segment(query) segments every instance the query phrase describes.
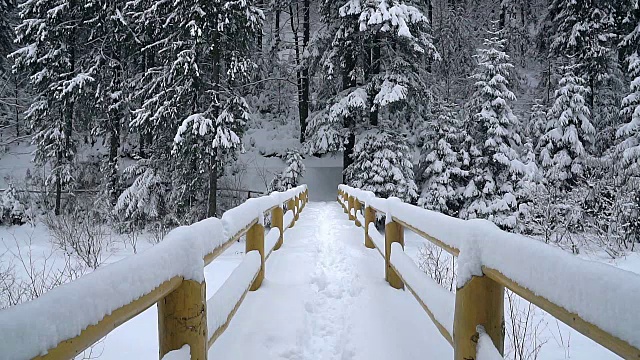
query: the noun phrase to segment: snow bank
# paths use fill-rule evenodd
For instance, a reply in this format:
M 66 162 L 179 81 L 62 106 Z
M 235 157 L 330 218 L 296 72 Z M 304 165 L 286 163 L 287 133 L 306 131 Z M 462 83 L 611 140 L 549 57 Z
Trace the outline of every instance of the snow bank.
M 181 226 L 168 233 L 161 243 L 143 252 L 99 269 L 74 281 L 55 288 L 35 300 L 3 310 L 0 314 L 0 347 L 3 359 L 23 359 L 45 354 L 47 350 L 53 348 L 63 341 L 77 336 L 90 325 L 94 325 L 114 311 L 149 293 L 166 281 L 174 277 L 182 277 L 187 280 L 204 281 L 204 257 L 220 246 L 257 217 L 262 218 L 263 212 L 307 190 L 304 185 L 282 193 L 275 193 L 261 198 L 251 199 L 244 204 L 226 212 L 221 219 L 209 218 L 188 226 Z
M 207 302 L 207 323 L 209 336 L 213 335 L 218 328 L 225 324 L 229 316 L 235 307 L 252 283 L 259 271 L 261 266 L 261 257 L 259 252 L 254 250 L 247 253 L 241 263 L 232 273 L 218 290 Z
M 462 220 L 389 199 L 377 199 L 373 194 L 341 185 L 340 189 L 429 235 L 456 249 L 461 253 L 458 263 L 458 287 L 463 286 L 470 276 L 478 273 L 483 266 L 497 270 L 521 286 L 577 315 L 607 332 L 640 348 L 640 335 L 637 330 L 640 323 L 640 311 L 629 311 L 640 303 L 640 275 L 629 272 L 606 264 L 580 259 L 562 250 L 527 237 L 502 231 L 491 222 L 484 220 Z
M 425 304 L 437 322 L 441 324 L 452 337 L 453 331 L 454 312 L 455 302 L 455 295 L 445 289 L 437 283 L 429 276 L 423 272 L 405 252 L 400 243 L 391 243 L 391 263 L 395 268 L 404 280 L 407 286 L 411 288 L 421 302 Z
M 190 346 L 186 344 L 181 348 L 180 349 L 171 351 L 162 357 L 162 360 L 189 360 L 190 358 Z
M 476 360 L 504 360 L 503 358 L 495 347 L 489 335 L 485 331 L 484 327 L 478 324 L 477 329 L 478 334 L 479 332 L 479 337 L 478 341 L 477 348 Z

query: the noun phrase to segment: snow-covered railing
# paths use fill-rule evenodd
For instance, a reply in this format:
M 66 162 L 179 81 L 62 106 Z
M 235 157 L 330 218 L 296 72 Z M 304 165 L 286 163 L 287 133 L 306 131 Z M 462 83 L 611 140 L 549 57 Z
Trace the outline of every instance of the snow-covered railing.
M 157 303 L 160 358 L 169 353 L 176 355 L 189 349 L 192 359 L 206 359 L 208 348 L 226 327 L 248 291 L 258 289 L 264 276 L 265 257 L 281 245 L 284 233 L 283 204 L 293 213 L 292 227 L 308 198 L 307 188 L 303 185 L 291 190 L 248 200 L 243 204 L 224 213 L 221 219 L 209 218 L 191 225 L 178 227 L 165 236 L 162 242 L 144 252 L 99 269 L 76 280 L 53 289 L 35 300 L 0 311 L 0 358 L 11 360 L 32 359 L 66 359 L 73 358 L 119 326 Z M 204 267 L 245 234 L 246 236 L 246 255 L 242 262 L 213 297 L 207 302 L 205 288 Z M 270 212 L 272 226 L 265 243 L 264 214 Z
M 407 204 L 396 198 L 380 199 L 370 192 L 340 185 L 338 198 L 351 220 L 358 219 L 358 210 L 353 217 L 353 209 L 363 209 L 364 218 L 365 246 L 378 249 L 385 259 L 387 281 L 395 288 L 408 288 L 427 312 L 442 334 L 454 347 L 455 360 L 476 357 L 477 326 L 481 325 L 498 350 L 502 351 L 504 344 L 503 322 L 504 291 L 505 287 L 544 310 L 571 327 L 625 359 L 640 359 L 640 311 L 628 311 L 640 303 L 640 275 L 605 264 L 584 260 L 536 240 L 503 231 L 487 220 L 462 220 Z M 456 294 L 448 296 L 455 306 L 443 305 L 447 295 L 435 288 L 433 280 L 421 271 L 403 252 L 405 229 L 409 229 L 458 258 Z M 376 213 L 385 215 L 386 221 L 384 238 L 375 228 Z

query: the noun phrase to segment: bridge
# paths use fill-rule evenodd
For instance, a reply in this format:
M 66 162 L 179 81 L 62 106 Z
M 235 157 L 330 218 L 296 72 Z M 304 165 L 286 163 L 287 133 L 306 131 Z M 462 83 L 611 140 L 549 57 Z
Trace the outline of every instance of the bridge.
M 298 359 L 348 359 L 352 358 L 490 360 L 501 359 L 504 347 L 504 296 L 505 287 L 623 358 L 640 360 L 640 276 L 610 266 L 583 260 L 535 240 L 502 231 L 487 221 L 457 219 L 406 204 L 398 199 L 379 199 L 369 192 L 340 185 L 336 203 L 309 203 L 306 186 L 249 200 L 217 217 L 172 230 L 161 243 L 146 251 L 100 269 L 77 280 L 54 289 L 39 298 L 0 312 L 0 358 L 5 359 L 68 359 L 76 356 L 113 330 L 157 303 L 159 359 L 259 359 L 276 357 Z M 404 251 L 404 232 L 415 233 L 458 258 L 456 293 L 448 292 L 423 272 Z M 205 267 L 241 238 L 245 238 L 246 249 L 242 262 L 210 299 L 206 297 Z

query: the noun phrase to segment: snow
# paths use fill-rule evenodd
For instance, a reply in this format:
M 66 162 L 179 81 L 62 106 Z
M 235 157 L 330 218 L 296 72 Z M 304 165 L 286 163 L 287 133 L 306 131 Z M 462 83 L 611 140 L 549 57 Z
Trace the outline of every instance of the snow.
M 185 344 L 181 349 L 171 351 L 164 356 L 163 355 L 162 360 L 189 360 L 190 358 L 190 349 L 189 345 Z
M 454 307 L 455 305 L 455 295 L 445 289 L 437 283 L 417 266 L 414 262 L 404 251 L 403 247 L 398 243 L 391 243 L 391 263 L 401 276 L 407 286 L 411 288 L 419 298 L 421 302 L 425 304 L 436 320 L 452 335 L 453 333 Z
M 363 245 L 364 230 L 354 227 L 335 200 L 331 203 L 309 203 L 294 227 L 286 231 L 283 247 L 272 254 L 266 264 L 265 278 L 261 287 L 256 292 L 249 292 L 227 329 L 212 346 L 209 352 L 210 359 L 296 359 L 351 360 L 414 359 L 421 358 L 446 359 L 454 356 L 451 347 L 443 338 L 410 293 L 393 289 L 384 279 L 384 261 L 375 250 L 368 249 Z
M 250 251 L 239 265 L 211 298 L 207 300 L 207 324 L 209 336 L 213 335 L 217 329 L 225 323 L 235 307 L 252 283 L 259 271 L 261 266 L 261 257 L 259 251 Z
M 476 360 L 503 360 L 503 358 L 495 347 L 489 335 L 487 334 L 482 326 L 478 325 L 477 330 L 479 337 L 477 347 Z
M 632 312 L 626 311 L 640 302 L 640 275 L 619 269 L 609 265 L 578 258 L 559 249 L 530 238 L 502 231 L 491 222 L 484 220 L 462 220 L 399 202 L 373 198 L 370 194 L 341 185 L 340 189 L 382 210 L 454 248 L 462 250 L 457 266 L 463 276 L 458 278 L 458 288 L 469 279 L 469 275 L 477 274 L 481 265 L 497 270 L 522 286 L 575 314 L 615 336 L 628 342 L 635 347 L 640 347 L 640 337 L 637 332 L 640 321 L 640 312 Z
M 384 235 L 380 233 L 373 222 L 372 221 L 369 225 L 368 233 L 372 241 L 379 250 L 381 252 L 383 252 L 385 248 L 385 239 Z
M 265 237 L 265 257 L 268 257 L 269 255 L 273 250 L 280 237 L 280 229 L 276 227 L 275 228 L 271 228 Z M 283 229 L 286 231 L 286 228 Z
M 290 227 L 292 222 L 294 221 L 294 218 L 295 216 L 292 210 L 288 210 L 283 216 L 283 228 L 285 229 Z

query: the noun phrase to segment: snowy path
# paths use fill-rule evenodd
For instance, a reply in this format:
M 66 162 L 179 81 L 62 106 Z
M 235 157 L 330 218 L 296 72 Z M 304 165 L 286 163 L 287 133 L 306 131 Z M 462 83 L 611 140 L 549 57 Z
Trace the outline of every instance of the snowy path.
M 226 332 L 214 344 L 209 354 L 212 359 L 401 359 L 440 359 L 452 357 L 451 348 L 439 334 L 427 316 L 409 293 L 392 289 L 384 280 L 384 263 L 377 251 L 365 248 L 363 244 L 363 232 L 348 221 L 339 204 L 333 203 L 308 203 L 295 227 L 286 232 L 284 246 L 272 254 L 266 265 L 266 278 L 261 288 L 247 296 Z

